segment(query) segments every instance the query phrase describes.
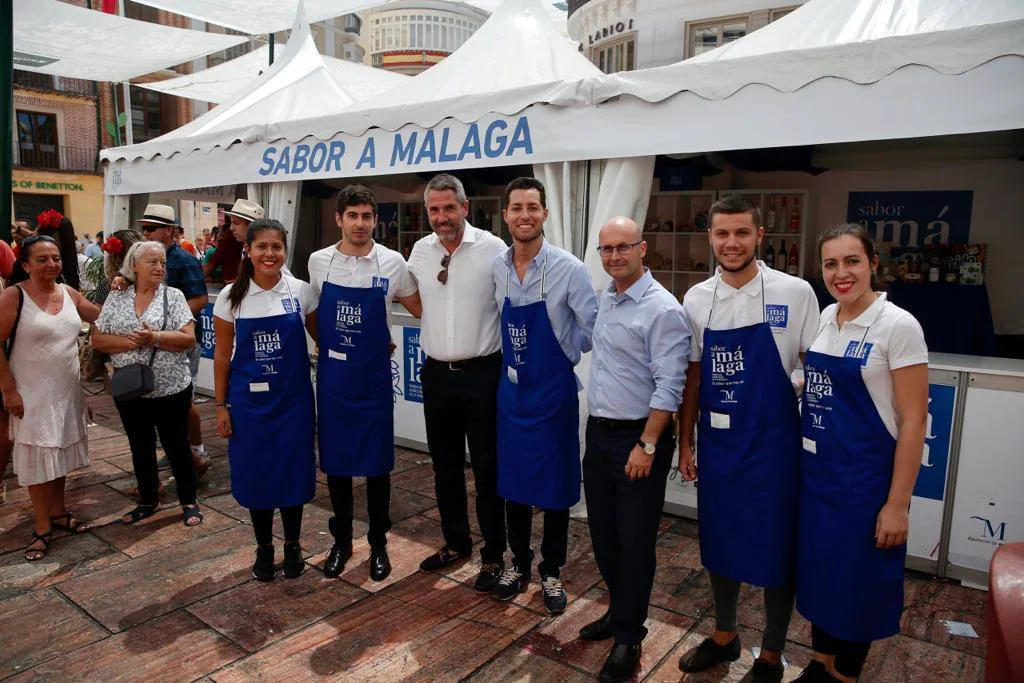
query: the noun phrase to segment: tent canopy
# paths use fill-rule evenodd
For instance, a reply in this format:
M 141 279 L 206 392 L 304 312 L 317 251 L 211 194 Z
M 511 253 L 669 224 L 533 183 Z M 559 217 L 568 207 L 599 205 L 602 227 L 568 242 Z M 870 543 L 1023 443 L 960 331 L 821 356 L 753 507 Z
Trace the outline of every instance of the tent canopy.
M 133 84 L 148 89 L 175 96 L 215 103 L 223 103 L 254 82 L 260 75 L 269 70 L 269 47 L 265 45 L 240 57 L 199 72 L 157 82 Z M 325 56 L 320 56 L 328 71 L 356 101 L 365 100 L 408 80 L 407 76 L 349 61 Z
M 13 0 L 14 68 L 63 77 L 112 82 L 119 82 L 193 60 L 208 54 L 224 50 L 245 41 L 244 37 L 207 33 L 143 22 L 71 5 L 57 0 Z

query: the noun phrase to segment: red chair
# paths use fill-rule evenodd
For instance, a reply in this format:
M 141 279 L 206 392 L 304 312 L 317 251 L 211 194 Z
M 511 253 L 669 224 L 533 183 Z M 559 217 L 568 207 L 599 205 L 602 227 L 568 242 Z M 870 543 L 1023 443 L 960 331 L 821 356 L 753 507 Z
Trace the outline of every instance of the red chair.
M 986 667 L 985 683 L 1001 683 L 1024 682 L 1024 542 L 1004 544 L 993 555 L 990 567 Z

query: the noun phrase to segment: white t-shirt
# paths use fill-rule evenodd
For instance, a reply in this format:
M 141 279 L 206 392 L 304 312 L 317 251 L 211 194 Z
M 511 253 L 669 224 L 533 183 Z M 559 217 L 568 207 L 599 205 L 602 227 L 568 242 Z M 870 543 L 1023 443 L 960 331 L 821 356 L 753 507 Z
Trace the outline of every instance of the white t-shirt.
M 437 279 L 442 260 L 448 253 L 435 233 L 415 242 L 408 263 L 410 271 L 418 286 L 423 307 L 420 340 L 421 348 L 432 359 L 448 362 L 481 357 L 500 351 L 500 314 L 495 298 L 495 284 L 492 270 L 493 260 L 508 248 L 501 239 L 486 231 L 473 227 L 467 221 L 462 242 L 452 255 L 449 264 L 447 284 L 443 284 Z
M 836 324 L 837 304 L 829 305 L 821 314 L 821 329 L 811 347 L 812 351 L 835 356 L 862 357 L 862 376 L 869 394 L 883 422 L 893 438 L 897 438 L 897 420 L 891 371 L 910 366 L 928 363 L 928 351 L 921 326 L 911 314 L 886 300 L 886 294 L 881 293 L 876 301 L 857 318 L 847 322 L 839 329 Z
M 721 269 L 717 269 L 715 275 L 688 290 L 684 298 L 683 306 L 687 321 L 693 333 L 689 360 L 696 363 L 701 360 L 704 330 L 708 325 L 709 314 L 713 314 L 709 325 L 714 330 L 727 330 L 748 326 L 768 320 L 786 375 L 791 374 L 799 361 L 799 354 L 808 349 L 818 329 L 819 311 L 817 299 L 810 284 L 801 279 L 767 267 L 762 261 L 758 261 L 759 274 L 740 289 L 734 288 L 721 279 Z M 712 312 L 712 297 L 715 305 Z
M 264 290 L 254 282 L 250 282 L 248 290 L 237 311 L 232 311 L 229 299 L 229 294 L 234 283 L 226 285 L 220 293 L 214 305 L 213 315 L 226 321 L 233 322 L 236 317 L 247 318 L 263 318 L 292 312 L 296 310 L 296 305 L 303 318 L 316 310 L 319 302 L 318 296 L 310 284 L 284 274 L 271 290 Z
M 335 285 L 357 288 L 368 288 L 374 286 L 374 279 L 379 277 L 387 281 L 385 305 L 389 331 L 391 326 L 391 309 L 394 298 L 409 296 L 417 292 L 416 284 L 410 275 L 408 266 L 401 254 L 375 242 L 369 254 L 365 256 L 351 256 L 341 253 L 335 244 L 312 253 L 308 262 L 309 281 L 318 297 L 321 293 L 323 284 L 326 280 Z

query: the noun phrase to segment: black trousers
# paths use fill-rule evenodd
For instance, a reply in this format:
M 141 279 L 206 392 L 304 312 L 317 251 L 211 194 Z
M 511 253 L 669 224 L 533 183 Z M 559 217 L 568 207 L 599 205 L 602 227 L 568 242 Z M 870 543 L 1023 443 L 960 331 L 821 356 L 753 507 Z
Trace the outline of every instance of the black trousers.
M 544 510 L 543 533 L 541 549 L 542 562 L 537 566 L 541 577 L 553 576 L 559 577 L 561 568 L 566 561 L 568 539 L 569 509 L 563 510 Z M 506 508 L 508 539 L 513 555 L 513 560 L 519 570 L 529 576 L 534 552 L 530 549 L 532 530 L 532 506 L 506 501 Z
M 436 494 L 445 544 L 455 552 L 470 552 L 472 545 L 468 516 L 465 474 L 465 446 L 467 439 L 476 488 L 477 519 L 484 538 L 481 558 L 484 563 L 501 562 L 506 546 L 504 502 L 497 490 L 497 391 L 501 367 L 501 352 L 459 363 L 455 370 L 446 363 L 427 358 L 421 372 L 427 442 L 434 469 Z
M 391 489 L 390 474 L 366 478 L 367 507 L 369 522 L 368 541 L 372 547 L 382 547 L 386 545 L 386 534 L 391 528 L 390 509 L 390 493 Z M 347 547 L 352 546 L 354 512 L 353 489 L 353 481 L 351 477 L 328 475 L 327 480 L 330 497 L 335 517 L 331 520 L 330 529 L 338 546 Z
M 823 654 L 836 656 L 834 665 L 837 672 L 845 676 L 855 678 L 859 677 L 869 652 L 872 643 L 849 641 L 833 636 L 821 628 L 812 624 L 812 650 Z
M 272 531 L 274 509 L 249 509 L 250 515 L 256 540 L 259 545 L 269 545 L 273 544 Z M 285 543 L 295 543 L 299 541 L 304 505 L 280 508 Z
M 180 503 L 184 505 L 195 504 L 197 484 L 188 435 L 188 418 L 192 397 L 192 385 L 180 392 L 167 396 L 155 398 L 138 398 L 126 401 L 114 401 L 122 420 L 131 449 L 133 466 L 139 489 L 139 504 L 144 505 L 156 505 L 159 501 L 159 481 L 156 452 L 156 437 L 158 433 L 172 470 Z
M 596 562 L 610 593 L 610 625 L 617 643 L 638 644 L 645 638 L 648 630 L 644 627 L 656 566 L 656 541 L 665 495 L 665 488 L 675 442 L 673 426 L 669 425 L 658 442 L 651 473 L 645 478 L 630 482 L 625 473 L 625 466 L 630 453 L 643 433 L 643 422 L 624 428 L 605 425 L 592 417 L 587 422 L 585 458 L 582 465 L 590 533 Z

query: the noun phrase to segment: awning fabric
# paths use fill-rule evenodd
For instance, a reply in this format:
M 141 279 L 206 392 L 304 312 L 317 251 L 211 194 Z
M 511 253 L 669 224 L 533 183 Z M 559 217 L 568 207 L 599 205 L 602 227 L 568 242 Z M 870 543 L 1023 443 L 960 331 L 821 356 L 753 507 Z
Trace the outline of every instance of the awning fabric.
M 248 39 L 244 37 L 201 32 L 133 20 L 52 0 L 13 0 L 14 68 L 63 77 L 112 82 L 119 82 L 190 61 L 208 54 L 225 50 Z

